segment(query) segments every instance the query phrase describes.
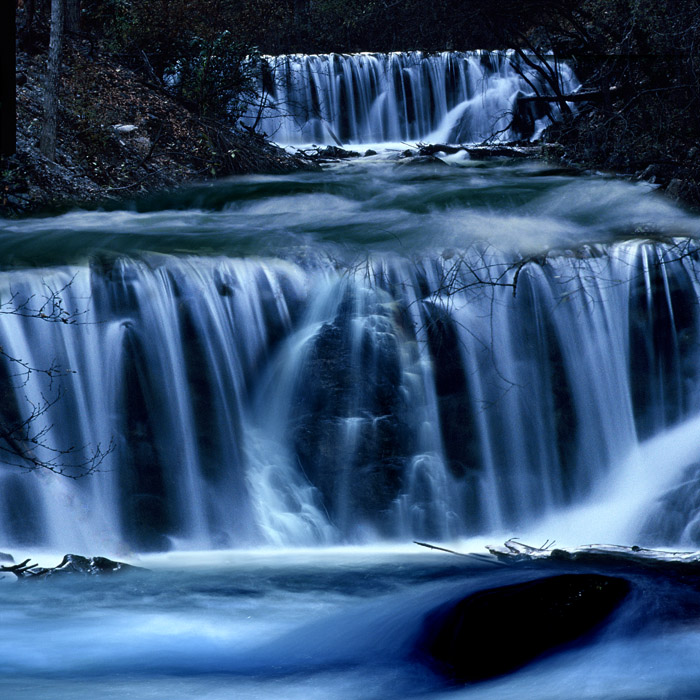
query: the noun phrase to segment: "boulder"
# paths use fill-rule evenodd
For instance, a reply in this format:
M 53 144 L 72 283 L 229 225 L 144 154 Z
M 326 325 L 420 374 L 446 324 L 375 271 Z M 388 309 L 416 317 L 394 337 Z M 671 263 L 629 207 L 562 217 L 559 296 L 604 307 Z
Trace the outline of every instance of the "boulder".
M 343 149 L 334 145 L 330 145 L 318 151 L 317 156 L 323 158 L 340 159 L 355 158 L 360 156 L 359 152 Z
M 449 164 L 434 155 L 416 155 L 414 156 L 405 156 L 397 163 L 397 167 L 407 166 L 408 165 L 413 166 L 417 165 L 422 166 L 428 165 L 431 166 L 435 165 L 449 167 Z
M 512 672 L 541 657 L 556 652 L 588 637 L 600 628 L 630 592 L 631 586 L 627 579 L 596 574 L 564 574 L 481 591 L 435 611 L 428 617 L 424 630 L 424 650 L 432 666 L 440 673 L 462 683 L 482 681 Z

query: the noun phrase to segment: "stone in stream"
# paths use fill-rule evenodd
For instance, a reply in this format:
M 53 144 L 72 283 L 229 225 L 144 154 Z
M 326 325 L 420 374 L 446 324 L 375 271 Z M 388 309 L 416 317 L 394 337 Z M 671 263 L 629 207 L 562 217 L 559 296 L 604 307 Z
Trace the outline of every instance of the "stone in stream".
M 507 674 L 546 654 L 555 652 L 599 629 L 630 592 L 631 585 L 626 579 L 595 574 L 565 574 L 477 592 L 456 603 L 433 612 L 425 624 L 423 649 L 437 671 L 459 682 L 476 682 Z
M 62 578 L 67 575 L 94 576 L 112 575 L 117 573 L 147 571 L 143 568 L 116 561 L 103 557 L 88 557 L 72 554 L 66 554 L 58 566 L 45 568 L 31 564 L 29 559 L 12 566 L 0 566 L 0 571 L 14 574 L 18 579 L 31 580 L 42 580 L 56 576 Z

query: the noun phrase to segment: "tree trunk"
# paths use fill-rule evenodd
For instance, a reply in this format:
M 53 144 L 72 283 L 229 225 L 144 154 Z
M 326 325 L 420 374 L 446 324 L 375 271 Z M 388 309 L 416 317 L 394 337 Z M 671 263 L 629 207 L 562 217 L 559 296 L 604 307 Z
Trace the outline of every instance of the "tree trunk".
M 16 147 L 16 0 L 0 0 L 0 156 L 8 156 L 14 154 Z
M 58 95 L 64 24 L 64 6 L 65 0 L 51 0 L 51 26 L 49 51 L 45 81 L 44 106 L 44 122 L 40 142 L 40 151 L 52 161 L 55 157 L 58 103 Z
M 65 17 L 65 28 L 67 32 L 75 33 L 79 31 L 80 23 L 81 4 L 80 0 L 66 0 Z

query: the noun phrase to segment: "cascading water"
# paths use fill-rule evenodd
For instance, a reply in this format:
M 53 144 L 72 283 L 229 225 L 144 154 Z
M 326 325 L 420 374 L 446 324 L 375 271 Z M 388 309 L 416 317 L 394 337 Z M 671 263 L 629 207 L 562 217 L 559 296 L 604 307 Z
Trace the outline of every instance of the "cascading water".
M 425 140 L 434 143 L 479 142 L 489 137 L 504 140 L 536 136 L 559 111 L 556 107 L 517 109 L 517 97 L 535 94 L 551 94 L 542 73 L 521 61 L 514 52 L 468 52 L 367 54 L 293 55 L 267 58 L 264 64 L 259 86 L 260 105 L 251 107 L 245 122 L 255 124 L 277 142 L 287 144 L 329 143 L 358 144 Z M 574 92 L 579 85 L 570 67 L 553 59 L 562 95 Z
M 648 184 L 562 171 L 538 162 L 476 162 L 463 155 L 406 162 L 392 150 L 316 172 L 225 180 L 135 203 L 131 210 L 84 211 L 0 223 L 0 550 L 46 558 L 68 551 L 130 558 L 150 569 L 107 580 L 67 575 L 37 586 L 2 583 L 2 697 L 100 698 L 369 698 L 558 699 L 576 693 L 591 700 L 699 696 L 696 569 L 609 566 L 613 577 L 627 579 L 632 591 L 601 628 L 489 682 L 458 686 L 430 657 L 437 623 L 467 594 L 494 610 L 494 593 L 513 611 L 512 585 L 522 590 L 551 571 L 586 573 L 585 561 L 501 566 L 492 558 L 458 557 L 413 547 L 409 540 L 466 540 L 450 546 L 473 553 L 488 539 L 521 535 L 536 544 L 554 537 L 563 546 L 596 541 L 700 547 L 700 247 L 700 218 L 655 195 Z M 492 132 L 522 86 L 501 54 L 279 58 L 277 106 L 286 111 L 293 101 L 306 130 L 293 135 L 289 118 L 266 114 L 263 128 L 281 141 L 395 139 L 476 140 Z M 528 619 L 546 630 L 561 627 L 560 611 L 530 596 L 537 608 L 526 615 L 488 614 L 466 631 L 500 656 L 530 646 Z M 74 475 L 97 454 L 98 472 L 73 480 Z M 585 600 L 563 601 L 586 616 Z
M 528 526 L 586 498 L 638 445 L 638 435 L 653 435 L 699 410 L 696 252 L 678 257 L 676 246 L 638 242 L 519 262 L 480 245 L 415 258 L 377 253 L 351 264 L 317 254 L 305 259 L 146 256 L 140 259 L 96 260 L 90 265 L 3 273 L 4 298 L 40 299 L 47 289 L 61 289 L 65 308 L 85 311 L 74 325 L 11 314 L 0 316 L 0 346 L 37 369 L 55 364 L 77 372 L 55 380 L 40 374 L 17 377 L 4 405 L 24 416 L 60 386 L 65 396 L 47 409 L 41 423 L 54 426 L 43 439 L 53 450 L 115 442 L 99 473 L 74 482 L 43 471 L 25 475 L 8 466 L 1 473 L 0 539 L 11 544 L 33 542 L 60 549 L 98 544 L 107 551 L 168 548 L 174 545 L 203 548 L 259 544 L 302 545 L 424 538 L 443 540 Z M 651 513 L 645 526 L 646 537 L 664 539 L 669 527 Z M 700 450 L 673 467 L 669 489 L 700 454 Z

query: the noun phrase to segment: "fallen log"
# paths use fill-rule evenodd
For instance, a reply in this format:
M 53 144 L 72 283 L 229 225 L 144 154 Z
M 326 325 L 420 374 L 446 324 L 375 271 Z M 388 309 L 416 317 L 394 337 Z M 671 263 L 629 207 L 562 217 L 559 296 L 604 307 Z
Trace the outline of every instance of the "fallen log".
M 521 542 L 515 538 L 511 538 L 501 546 L 488 545 L 486 549 L 500 562 L 514 564 L 529 562 L 574 563 L 615 568 L 632 566 L 646 570 L 652 570 L 660 573 L 687 574 L 700 575 L 700 552 L 684 552 L 650 549 L 637 546 L 628 546 L 604 544 L 591 544 L 570 550 L 554 547 L 554 542 L 545 544 L 541 547 L 534 547 Z
M 472 158 L 477 160 L 498 157 L 521 158 L 531 158 L 539 155 L 541 150 L 539 146 L 528 146 L 508 144 L 469 146 L 462 145 L 456 146 L 444 144 L 418 144 L 418 155 L 423 156 L 433 156 L 439 153 L 450 155 L 460 152 L 465 152 Z M 414 156 L 414 152 L 409 151 L 404 153 L 405 157 Z

